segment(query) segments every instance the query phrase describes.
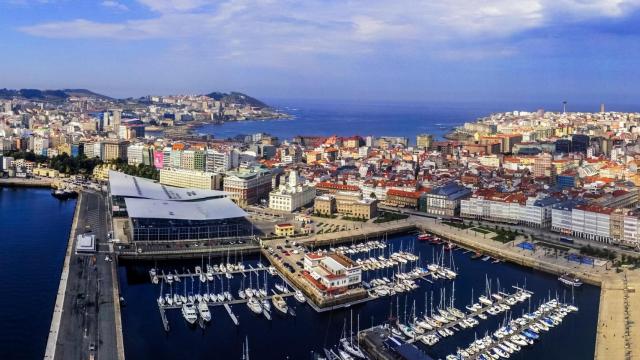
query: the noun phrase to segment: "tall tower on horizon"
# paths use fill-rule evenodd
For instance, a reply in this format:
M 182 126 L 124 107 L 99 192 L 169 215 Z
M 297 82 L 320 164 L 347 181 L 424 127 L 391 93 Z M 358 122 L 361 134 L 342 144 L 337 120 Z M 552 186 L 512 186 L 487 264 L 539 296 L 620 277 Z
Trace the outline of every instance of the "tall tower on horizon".
M 605 111 L 605 105 L 606 104 L 602 103 L 600 105 L 600 113 L 604 113 Z
M 562 110 L 563 114 L 566 114 L 566 108 L 567 102 L 565 99 L 562 103 L 563 105 Z

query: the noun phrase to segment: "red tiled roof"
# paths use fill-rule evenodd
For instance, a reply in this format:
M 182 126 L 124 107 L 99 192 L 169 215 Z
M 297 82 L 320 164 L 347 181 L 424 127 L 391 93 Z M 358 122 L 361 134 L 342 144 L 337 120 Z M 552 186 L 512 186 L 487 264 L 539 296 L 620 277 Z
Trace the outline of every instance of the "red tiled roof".
M 611 214 L 615 209 L 607 207 L 603 207 L 598 205 L 589 205 L 579 204 L 574 208 L 588 212 L 592 212 L 604 214 Z
M 339 184 L 327 182 L 321 182 L 315 185 L 316 188 L 325 189 L 341 190 L 352 191 L 358 191 L 361 189 L 357 186 L 351 185 Z
M 425 192 L 422 191 L 412 191 L 414 192 L 405 191 L 394 189 L 389 189 L 387 192 L 387 196 L 392 196 L 405 197 L 417 199 Z

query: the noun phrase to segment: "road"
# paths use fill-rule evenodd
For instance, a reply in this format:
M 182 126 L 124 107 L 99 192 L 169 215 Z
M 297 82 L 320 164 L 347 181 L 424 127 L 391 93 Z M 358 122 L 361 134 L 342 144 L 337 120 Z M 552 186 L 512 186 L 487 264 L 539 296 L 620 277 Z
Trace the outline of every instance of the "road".
M 73 360 L 88 359 L 93 355 L 96 360 L 116 360 L 120 349 L 117 344 L 116 319 L 114 308 L 113 274 L 112 269 L 115 263 L 105 261 L 105 254 L 109 253 L 110 246 L 107 240 L 107 234 L 110 230 L 110 221 L 107 204 L 103 195 L 93 192 L 83 192 L 78 204 L 80 208 L 76 231 L 71 239 L 75 243 L 77 235 L 91 230 L 98 240 L 98 254 L 94 256 L 71 255 L 69 271 L 61 321 L 56 346 L 55 359 Z

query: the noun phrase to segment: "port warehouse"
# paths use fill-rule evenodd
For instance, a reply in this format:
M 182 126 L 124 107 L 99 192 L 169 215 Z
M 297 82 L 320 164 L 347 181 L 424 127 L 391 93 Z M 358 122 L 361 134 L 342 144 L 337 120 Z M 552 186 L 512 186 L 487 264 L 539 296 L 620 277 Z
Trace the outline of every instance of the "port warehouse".
M 163 185 L 147 179 L 127 175 L 120 172 L 109 171 L 109 193 L 113 217 L 128 218 L 129 239 L 137 241 L 209 240 L 214 239 L 247 237 L 253 235 L 253 227 L 248 218 L 248 214 L 229 199 L 225 192 L 212 190 L 192 189 L 179 188 Z

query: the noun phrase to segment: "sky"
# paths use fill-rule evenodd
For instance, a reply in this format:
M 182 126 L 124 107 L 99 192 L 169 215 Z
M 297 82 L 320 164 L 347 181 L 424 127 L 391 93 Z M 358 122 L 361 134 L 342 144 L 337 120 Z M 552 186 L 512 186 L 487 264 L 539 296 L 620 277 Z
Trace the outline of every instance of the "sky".
M 53 89 L 64 88 L 85 88 L 116 97 L 135 97 L 153 94 L 199 94 L 214 91 L 241 91 L 260 98 L 339 99 L 409 101 L 488 101 L 557 102 L 561 101 L 633 104 L 640 94 L 640 74 L 638 67 L 640 56 L 640 0 L 458 0 L 436 1 L 403 0 L 86 0 L 0 0 L 0 87 Z

